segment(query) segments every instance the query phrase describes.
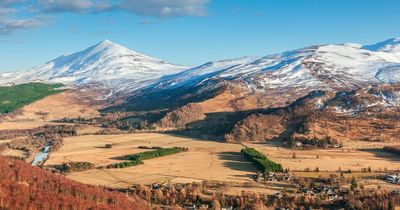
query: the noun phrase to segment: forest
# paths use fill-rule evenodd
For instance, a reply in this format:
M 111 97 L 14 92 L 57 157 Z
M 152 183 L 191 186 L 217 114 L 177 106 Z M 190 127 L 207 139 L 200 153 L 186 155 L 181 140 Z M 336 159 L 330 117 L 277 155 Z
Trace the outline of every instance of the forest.
M 55 84 L 33 83 L 26 83 L 28 84 L 23 84 L 12 86 L 0 87 L 0 114 L 7 114 L 11 113 L 20 108 L 31 103 L 44 98 L 47 96 L 59 93 L 64 91 L 59 88 L 63 85 Z
M 141 199 L 134 196 L 127 197 L 125 194 L 105 189 L 100 187 L 96 187 L 83 184 L 70 180 L 62 176 L 51 173 L 36 167 L 31 166 L 24 162 L 0 156 L 0 209 L 122 209 L 148 209 L 148 204 Z

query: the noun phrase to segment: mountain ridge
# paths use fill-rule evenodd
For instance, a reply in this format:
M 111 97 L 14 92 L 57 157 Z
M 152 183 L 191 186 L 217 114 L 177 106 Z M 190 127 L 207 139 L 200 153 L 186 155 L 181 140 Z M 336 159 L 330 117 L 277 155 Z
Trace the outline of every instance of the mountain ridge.
M 368 84 L 393 83 L 400 81 L 399 75 L 400 71 L 400 38 L 394 38 L 371 45 L 348 44 L 326 45 L 317 45 L 260 57 L 246 57 L 209 62 L 193 68 L 175 65 L 132 51 L 125 47 L 106 40 L 79 52 L 61 56 L 42 65 L 24 72 L 0 74 L 0 85 L 31 82 L 58 83 L 75 87 L 86 86 L 111 90 L 110 96 L 116 93 L 121 93 L 137 95 L 146 91 L 155 92 L 159 91 L 166 92 L 176 89 L 213 89 L 221 86 L 215 83 L 222 80 L 228 82 L 241 82 L 248 87 L 248 91 L 252 91 L 262 93 L 270 89 L 287 88 L 303 90 L 324 88 L 333 89 L 362 87 Z M 200 87 L 207 83 L 210 87 Z
M 338 45 L 318 45 L 261 57 L 247 57 L 235 59 L 210 62 L 194 68 L 163 78 L 157 82 L 134 93 L 126 104 L 129 110 L 137 110 L 157 105 L 154 109 L 176 108 L 187 103 L 196 102 L 213 98 L 216 93 L 229 86 L 236 86 L 236 92 L 241 92 L 234 97 L 232 103 L 245 100 L 243 96 L 256 96 L 255 103 L 261 103 L 261 105 L 238 109 L 268 108 L 273 103 L 265 102 L 266 98 L 270 99 L 277 96 L 289 98 L 285 103 L 274 104 L 274 106 L 281 106 L 313 90 L 331 90 L 342 91 L 360 88 L 373 84 L 396 83 L 400 81 L 400 59 L 400 53 L 375 51 L 367 50 L 364 46 L 355 44 L 340 44 Z M 229 105 L 234 107 L 237 111 L 237 105 Z
M 156 58 L 151 57 L 132 51 L 125 47 L 115 44 L 108 40 L 104 40 L 95 45 L 76 53 L 64 55 L 50 61 L 45 64 L 24 72 L 14 73 L 8 73 L 0 74 L 0 85 L 4 85 L 7 83 L 21 83 L 41 81 L 41 82 L 58 83 L 73 86 L 80 86 L 95 83 L 104 83 L 108 88 L 133 90 L 149 84 L 164 75 L 176 73 L 189 67 L 174 65 Z

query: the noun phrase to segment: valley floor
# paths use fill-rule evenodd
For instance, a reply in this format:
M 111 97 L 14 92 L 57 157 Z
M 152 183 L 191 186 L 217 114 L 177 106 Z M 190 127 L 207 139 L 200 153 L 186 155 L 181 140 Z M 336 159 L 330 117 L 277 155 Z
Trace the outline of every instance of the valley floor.
M 60 164 L 64 162 L 73 162 L 84 161 L 93 163 L 97 166 L 102 166 L 121 161 L 119 157 L 144 151 L 137 148 L 140 146 L 183 147 L 189 148 L 189 152 L 143 161 L 144 165 L 120 169 L 97 169 L 81 172 L 68 173 L 68 178 L 85 183 L 110 187 L 123 188 L 136 184 L 171 183 L 186 183 L 197 182 L 205 180 L 238 183 L 251 183 L 256 172 L 256 168 L 249 162 L 240 156 L 240 150 L 245 146 L 238 144 L 232 144 L 154 133 L 142 133 L 140 134 L 112 135 L 92 135 L 69 137 L 64 140 L 64 145 L 59 151 L 52 153 L 47 161 L 46 165 Z M 327 176 L 340 170 L 351 170 L 353 176 L 362 169 L 370 167 L 373 171 L 396 170 L 400 168 L 400 158 L 378 150 L 367 148 L 378 148 L 384 145 L 380 143 L 345 143 L 344 149 L 316 150 L 292 150 L 280 147 L 272 142 L 267 144 L 246 144 L 246 146 L 254 147 L 262 151 L 272 160 L 282 164 L 286 168 L 295 171 L 296 175 L 306 177 L 323 175 Z M 112 148 L 106 149 L 104 144 L 114 144 Z M 375 175 L 380 173 L 366 174 L 361 173 L 359 176 Z M 308 168 L 311 172 L 303 172 Z M 317 168 L 320 172 L 312 172 Z
M 170 135 L 151 133 L 144 134 L 109 135 L 103 136 L 81 136 L 66 138 L 64 141 L 64 146 L 58 151 L 51 154 L 49 159 L 46 161 L 46 165 L 59 164 L 66 162 L 72 162 L 85 161 L 93 163 L 97 166 L 119 162 L 118 157 L 144 151 L 136 148 L 140 146 L 181 147 L 185 147 L 190 148 L 188 152 L 173 155 L 144 161 L 144 165 L 120 169 L 96 169 L 88 171 L 72 173 L 67 176 L 70 178 L 85 183 L 119 188 L 128 187 L 134 184 L 148 184 L 169 182 L 174 183 L 186 183 L 197 182 L 205 180 L 213 181 L 236 182 L 242 183 L 251 181 L 252 177 L 255 173 L 257 169 L 251 163 L 247 161 L 240 155 L 240 150 L 244 147 L 239 144 L 230 144 L 219 142 L 186 138 Z M 115 144 L 111 149 L 104 148 L 104 144 Z

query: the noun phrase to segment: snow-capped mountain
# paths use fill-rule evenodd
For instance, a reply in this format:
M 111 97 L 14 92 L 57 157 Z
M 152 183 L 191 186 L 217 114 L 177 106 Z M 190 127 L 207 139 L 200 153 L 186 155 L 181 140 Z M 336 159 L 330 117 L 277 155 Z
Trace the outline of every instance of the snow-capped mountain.
M 371 45 L 367 45 L 362 48 L 373 51 L 387 52 L 392 53 L 400 53 L 400 38 L 394 38 L 392 39 L 391 39 Z
M 243 58 L 212 62 L 203 65 L 168 77 L 159 82 L 156 87 L 172 88 L 184 85 L 191 85 L 200 83 L 210 79 L 239 80 L 244 81 L 255 91 L 263 91 L 270 88 L 297 87 L 330 88 L 335 89 L 343 87 L 356 87 L 364 84 L 377 83 L 392 83 L 399 82 L 400 78 L 400 49 L 400 39 L 393 39 L 379 43 L 375 45 L 363 46 L 355 44 L 327 45 L 315 46 L 259 58 L 251 58 L 247 57 Z
M 0 74 L 0 85 L 12 83 L 22 83 L 39 81 L 53 83 L 61 83 L 71 86 L 79 86 L 98 83 L 103 85 L 116 91 L 121 90 L 134 90 L 147 85 L 157 80 L 162 76 L 179 72 L 187 67 L 170 64 L 158 59 L 134 52 L 120 45 L 112 43 L 108 39 L 97 44 L 82 51 L 72 54 L 64 55 L 41 66 L 37 67 L 25 72 L 15 73 L 8 73 Z
M 355 89 L 373 84 L 394 83 L 400 82 L 400 54 L 398 50 L 400 46 L 399 39 L 392 39 L 373 45 L 346 44 L 313 46 L 258 58 L 250 57 L 212 62 L 172 75 L 163 78 L 158 82 L 135 94 L 129 102 L 135 106 L 142 107 L 149 103 L 154 100 L 166 105 L 168 100 L 173 104 L 179 104 L 184 98 L 186 102 L 201 100 L 195 95 L 201 95 L 201 99 L 206 98 L 205 94 L 211 97 L 223 86 L 240 84 L 241 93 L 240 97 L 257 94 L 272 97 L 284 94 L 288 98 L 295 98 L 314 90 L 328 90 L 339 91 Z

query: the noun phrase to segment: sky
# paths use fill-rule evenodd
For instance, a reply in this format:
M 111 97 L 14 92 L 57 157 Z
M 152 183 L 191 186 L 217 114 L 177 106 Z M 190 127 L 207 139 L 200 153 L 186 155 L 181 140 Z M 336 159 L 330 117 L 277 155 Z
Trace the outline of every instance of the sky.
M 45 63 L 64 54 L 80 51 L 105 39 L 122 45 L 132 50 L 176 64 L 191 66 L 197 66 L 209 61 L 246 56 L 262 56 L 313 45 L 322 44 L 352 43 L 369 44 L 400 36 L 400 0 L 395 0 L 0 0 L 0 72 L 19 71 L 26 70 Z

